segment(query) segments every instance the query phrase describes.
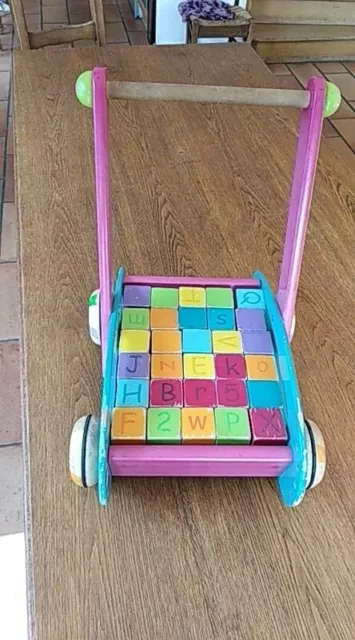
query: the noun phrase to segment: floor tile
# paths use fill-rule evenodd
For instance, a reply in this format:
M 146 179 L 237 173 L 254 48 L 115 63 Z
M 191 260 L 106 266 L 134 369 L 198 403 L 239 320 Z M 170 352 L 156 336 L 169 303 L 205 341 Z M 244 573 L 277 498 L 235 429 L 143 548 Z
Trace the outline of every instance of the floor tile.
M 123 20 L 125 27 L 128 32 L 141 31 L 145 31 L 144 25 L 140 19 L 135 19 L 133 16 L 132 12 L 128 13 L 126 13 L 122 14 Z
M 6 132 L 7 120 L 8 102 L 6 101 L 1 101 L 0 104 L 0 137 L 4 137 Z
M 20 366 L 19 341 L 14 342 L 0 342 L 0 445 L 15 443 L 21 442 L 22 438 L 20 383 Z
M 345 62 L 344 65 L 351 73 L 355 75 L 355 62 Z
M 290 75 L 287 75 L 283 76 L 278 76 L 278 80 L 281 84 L 283 88 L 288 89 L 302 89 L 302 86 L 294 76 Z
M 116 43 L 127 42 L 128 40 L 127 34 L 123 25 L 123 23 L 110 23 L 106 25 L 106 37 L 108 43 Z
M 7 155 L 6 160 L 6 174 L 5 178 L 6 180 L 5 189 L 4 202 L 14 202 L 14 159 L 13 155 Z
M 28 640 L 27 627 L 27 610 L 26 587 L 26 565 L 25 542 L 24 533 L 22 532 L 17 534 L 5 535 L 0 538 L 0 563 L 2 574 L 7 579 L 0 581 L 1 623 L 2 629 L 11 629 L 11 640 Z
M 288 65 L 295 77 L 299 80 L 301 84 L 305 87 L 308 81 L 312 76 L 323 77 L 321 73 L 314 64 L 310 63 L 293 63 Z
M 288 75 L 291 73 L 290 71 L 285 64 L 270 64 L 268 65 L 271 71 L 276 75 Z
M 339 158 L 341 158 L 348 168 L 355 173 L 355 155 L 350 148 L 342 138 L 338 137 L 336 138 L 330 138 L 326 140 L 325 144 L 326 144 L 337 154 Z
M 10 73 L 11 72 L 5 71 L 1 71 L 0 74 L 0 101 L 7 100 L 8 100 L 9 89 Z
M 9 118 L 8 128 L 7 143 L 7 151 L 6 149 L 7 154 L 12 155 L 13 153 L 13 119 Z
M 17 267 L 17 263 L 0 263 L 0 298 L 1 302 L 0 307 L 0 341 L 19 339 L 19 315 Z
M 104 6 L 104 13 L 105 21 L 106 23 L 115 22 L 122 22 L 122 17 L 117 6 L 115 5 L 108 5 Z
M 325 119 L 323 125 L 323 135 L 327 138 L 336 137 L 339 135 L 337 131 L 328 119 Z
M 334 121 L 334 125 L 337 130 L 354 152 L 355 152 L 355 121 L 351 119 L 339 119 Z
M 58 3 L 58 6 L 43 6 L 43 22 L 46 23 L 58 24 L 63 22 L 64 23 L 68 21 L 68 12 L 65 4 L 60 6 Z
M 343 97 L 347 100 L 355 100 L 355 77 L 348 73 L 342 74 L 327 74 L 327 79 L 337 85 L 341 92 Z
M 1 160 L 0 167 L 0 175 L 2 178 L 3 172 L 3 159 L 5 152 L 5 137 L 3 136 L 1 137 L 0 138 L 0 156 Z
M 319 70 L 323 73 L 344 73 L 345 69 L 345 68 L 342 63 L 336 62 L 325 62 L 323 63 L 317 63 L 316 67 L 317 66 Z
M 148 42 L 146 33 L 141 31 L 131 31 L 133 32 L 128 32 L 128 37 L 131 44 L 132 45 L 146 45 L 150 44 Z
M 12 56 L 11 52 L 0 52 L 0 71 L 10 71 L 11 65 L 11 60 Z
M 354 112 L 349 105 L 345 100 L 342 100 L 339 108 L 337 111 L 331 119 L 332 121 L 336 119 L 354 118 L 355 116 Z
M 17 256 L 17 215 L 16 208 L 14 203 L 4 203 L 3 208 L 1 239 L 0 250 L 0 260 L 4 261 L 15 260 Z
M 18 445 L 11 447 L 0 447 L 0 536 L 5 535 L 22 532 L 24 530 L 23 507 L 23 463 L 22 446 Z

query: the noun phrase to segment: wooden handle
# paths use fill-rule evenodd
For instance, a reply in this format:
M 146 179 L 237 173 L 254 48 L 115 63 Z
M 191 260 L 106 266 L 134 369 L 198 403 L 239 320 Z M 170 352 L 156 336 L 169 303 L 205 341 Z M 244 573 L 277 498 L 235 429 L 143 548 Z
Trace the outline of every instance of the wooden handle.
M 109 81 L 106 86 L 109 99 L 173 101 L 226 104 L 244 104 L 266 106 L 276 106 L 304 108 L 309 107 L 310 95 L 308 90 L 294 90 L 253 88 L 198 85 L 128 82 L 117 82 Z

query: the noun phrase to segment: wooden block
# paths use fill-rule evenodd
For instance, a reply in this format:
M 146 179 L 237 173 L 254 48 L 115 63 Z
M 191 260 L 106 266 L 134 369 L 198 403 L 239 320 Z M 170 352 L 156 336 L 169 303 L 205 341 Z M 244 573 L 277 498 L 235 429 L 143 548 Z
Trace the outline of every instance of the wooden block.
M 265 306 L 263 292 L 259 289 L 236 289 L 236 302 L 238 308 L 253 309 L 265 309 Z
M 181 354 L 152 354 L 151 359 L 151 377 L 159 379 L 178 379 L 182 378 L 182 358 Z
M 194 380 L 190 379 L 188 380 L 184 380 L 184 405 L 187 407 L 215 407 L 217 403 L 216 400 L 216 393 L 215 382 L 212 380 Z
M 245 381 L 241 380 L 227 380 L 217 379 L 216 383 L 217 395 L 217 405 L 223 407 L 248 407 L 248 401 Z
M 123 406 L 132 407 L 147 407 L 148 405 L 149 390 L 148 381 L 143 379 L 133 378 L 127 379 L 119 378 L 118 380 L 116 396 L 116 406 L 119 407 Z
M 266 324 L 264 311 L 261 309 L 245 309 L 235 309 L 237 326 L 238 330 L 255 331 L 266 331 Z
M 274 348 L 270 332 L 266 331 L 241 331 L 242 338 L 243 350 L 245 354 L 266 354 L 270 355 L 274 353 Z
M 182 381 L 175 379 L 166 380 L 158 379 L 150 380 L 150 399 L 149 403 L 151 407 L 178 407 L 183 405 L 183 396 Z
M 216 438 L 216 444 L 249 444 L 251 440 L 251 432 L 248 413 L 247 409 L 241 408 L 216 408 L 214 411 L 215 418 Z
M 274 357 L 267 355 L 247 355 L 245 358 L 246 363 L 247 375 L 249 379 L 254 380 L 277 380 L 278 376 L 277 373 L 276 362 Z
M 178 320 L 177 309 L 173 308 L 152 308 L 150 311 L 150 323 L 151 329 L 177 329 L 178 325 Z
M 124 307 L 150 307 L 151 287 L 143 285 L 127 285 L 124 287 L 123 298 L 123 303 Z
M 207 329 L 207 319 L 206 308 L 180 307 L 178 311 L 179 327 L 181 329 Z
M 122 320 L 121 329 L 141 329 L 145 330 L 149 329 L 149 310 L 145 308 L 133 308 L 128 307 L 122 309 Z
M 217 378 L 226 379 L 246 379 L 246 369 L 245 365 L 244 356 L 239 354 L 219 354 L 215 356 L 215 369 Z
M 119 354 L 118 371 L 118 377 L 123 378 L 149 378 L 149 370 L 150 358 L 149 354 L 121 353 Z
M 215 435 L 214 416 L 213 409 L 209 408 L 184 408 L 181 410 L 182 418 L 182 440 L 183 444 L 212 444 L 215 440 Z
M 111 439 L 112 443 L 141 444 L 145 442 L 146 434 L 146 410 L 142 408 L 114 408 L 112 415 Z
M 186 329 L 182 331 L 183 337 L 182 341 L 184 353 L 212 353 L 212 346 L 211 331 L 204 329 Z
M 235 330 L 235 323 L 234 310 L 226 308 L 227 309 L 219 308 L 208 308 L 207 311 L 208 326 L 210 330 Z
M 125 329 L 120 332 L 119 341 L 119 351 L 127 353 L 149 353 L 150 337 L 150 332 L 145 330 L 125 330 Z
M 208 354 L 184 354 L 183 358 L 184 362 L 184 378 L 199 379 L 205 378 L 210 379 L 214 379 L 215 375 L 214 363 L 213 356 Z
M 181 353 L 181 332 L 176 330 L 153 330 L 152 333 L 152 348 L 151 346 L 152 353 Z
M 153 287 L 151 293 L 151 307 L 158 308 L 178 308 L 178 288 Z
M 180 409 L 172 408 L 148 408 L 147 443 L 164 444 L 179 444 L 181 440 L 181 413 Z
M 247 388 L 249 400 L 249 406 L 252 408 L 277 408 L 282 406 L 282 399 L 280 386 L 278 382 L 274 381 L 252 380 L 247 380 Z
M 238 353 L 242 353 L 241 335 L 239 331 L 212 331 L 212 335 L 213 353 L 225 353 L 229 354 Z
M 227 288 L 217 287 L 206 287 L 206 301 L 207 307 L 222 308 L 227 308 L 234 309 L 233 289 L 226 287 Z
M 249 413 L 252 431 L 252 436 L 253 444 L 262 445 L 287 444 L 288 436 L 286 429 L 281 413 L 279 409 L 250 409 Z
M 206 293 L 204 288 L 200 287 L 179 287 L 179 305 L 182 307 L 206 307 Z

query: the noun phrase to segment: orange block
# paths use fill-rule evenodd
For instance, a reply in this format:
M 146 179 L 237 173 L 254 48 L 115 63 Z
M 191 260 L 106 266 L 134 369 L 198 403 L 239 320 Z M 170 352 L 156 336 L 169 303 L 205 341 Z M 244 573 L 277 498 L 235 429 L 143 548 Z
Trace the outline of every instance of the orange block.
M 213 444 L 215 441 L 215 432 L 214 413 L 212 408 L 182 408 L 182 440 L 183 444 Z
M 165 353 L 163 354 L 152 354 L 151 359 L 151 378 L 172 379 L 182 379 L 182 354 L 173 354 Z
M 111 439 L 112 443 L 141 444 L 146 440 L 146 409 L 140 408 L 123 408 L 114 408 L 112 416 L 111 435 Z
M 177 353 L 181 352 L 181 332 L 174 330 L 156 330 L 152 332 L 152 353 Z
M 273 356 L 265 355 L 247 355 L 245 358 L 248 379 L 263 380 L 278 380 L 275 358 Z
M 150 323 L 151 329 L 177 329 L 178 326 L 177 309 L 173 308 L 152 308 L 150 311 Z

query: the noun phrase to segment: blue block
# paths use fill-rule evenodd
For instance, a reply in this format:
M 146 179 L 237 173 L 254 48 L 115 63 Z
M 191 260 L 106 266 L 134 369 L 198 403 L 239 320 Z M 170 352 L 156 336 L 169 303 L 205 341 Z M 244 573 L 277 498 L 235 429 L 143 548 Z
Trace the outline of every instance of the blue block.
M 279 408 L 282 404 L 282 400 L 280 384 L 275 381 L 259 381 L 247 380 L 247 387 L 249 399 L 249 406 L 252 408 Z
M 183 353 L 212 353 L 212 348 L 211 331 L 204 329 L 186 329 L 182 331 L 182 347 Z
M 124 406 L 131 407 L 148 407 L 148 402 L 149 388 L 148 381 L 143 379 L 133 379 L 119 378 L 118 381 L 116 397 L 116 406 L 120 407 Z
M 179 329 L 207 329 L 207 321 L 206 308 L 180 307 L 178 311 Z
M 221 308 L 207 308 L 208 322 L 208 328 L 212 330 L 235 330 L 235 315 L 233 309 Z
M 236 289 L 235 293 L 237 308 L 255 309 L 265 309 L 265 303 L 263 293 L 261 289 Z

